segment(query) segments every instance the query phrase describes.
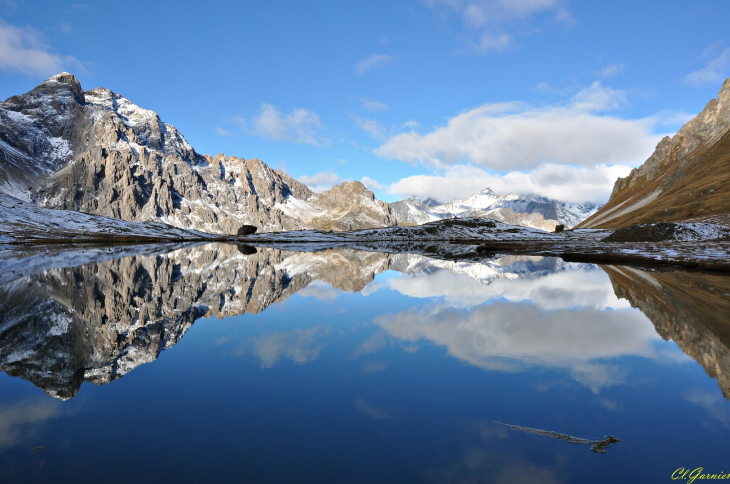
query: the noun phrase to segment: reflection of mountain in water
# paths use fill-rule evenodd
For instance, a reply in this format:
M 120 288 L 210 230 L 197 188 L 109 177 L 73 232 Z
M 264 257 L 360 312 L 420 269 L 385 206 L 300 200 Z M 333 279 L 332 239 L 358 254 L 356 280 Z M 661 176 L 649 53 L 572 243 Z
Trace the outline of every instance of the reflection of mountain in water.
M 671 339 L 688 355 L 700 363 L 710 377 L 715 378 L 726 399 L 730 399 L 730 298 L 730 277 L 712 273 L 677 271 L 660 272 L 639 270 L 622 266 L 602 266 L 611 279 L 616 295 L 626 299 L 635 307 L 641 310 L 654 324 L 658 333 L 666 340 Z
M 563 263 L 560 259 L 524 256 L 493 259 L 480 263 L 437 260 L 414 254 L 389 254 L 337 248 L 320 252 L 294 252 L 221 244 L 184 248 L 162 255 L 134 255 L 118 259 L 93 262 L 73 268 L 53 268 L 0 285 L 0 371 L 31 381 L 49 394 L 61 398 L 73 398 L 84 381 L 103 384 L 119 378 L 140 365 L 155 360 L 163 350 L 174 346 L 198 318 L 213 316 L 221 318 L 248 313 L 255 314 L 320 280 L 344 291 L 361 291 L 379 273 L 389 269 L 421 278 L 445 271 L 470 277 L 484 290 L 498 278 L 511 286 L 522 280 L 531 299 L 544 292 L 538 286 L 548 284 L 550 301 L 558 301 L 555 276 L 573 281 L 562 289 L 569 292 L 577 284 L 588 298 L 593 270 L 582 271 L 578 265 Z M 625 297 L 650 317 L 663 337 L 670 337 L 715 376 L 728 397 L 729 333 L 722 317 L 730 313 L 724 294 L 730 293 L 726 278 L 695 273 L 645 273 L 631 269 L 607 267 L 617 296 Z M 414 313 L 415 319 L 399 321 L 400 332 L 412 329 L 399 337 L 438 337 L 442 328 L 447 342 L 461 334 L 452 317 L 443 327 Z M 499 355 L 510 348 L 501 345 L 493 332 L 483 345 L 469 335 L 466 356 Z M 505 305 L 503 321 L 512 321 L 516 307 L 503 303 L 470 311 L 478 330 L 490 318 L 478 316 L 482 310 L 496 318 Z M 533 356 L 536 361 L 552 361 L 541 345 Z M 542 345 L 561 340 L 560 329 L 551 337 L 539 338 Z M 616 342 L 602 337 L 599 346 L 608 356 L 616 352 L 602 347 Z M 603 295 L 593 295 L 598 298 L 587 306 L 604 308 Z M 574 310 L 567 310 L 556 328 L 564 327 Z M 532 332 L 523 322 L 515 321 L 515 329 L 522 327 L 525 334 Z M 570 334 L 564 334 L 562 345 L 570 345 Z M 500 297 L 515 298 L 497 287 Z M 529 348 L 519 343 L 516 349 L 523 353 Z M 568 297 L 566 310 L 575 307 Z M 585 271 L 589 279 L 575 278 Z M 546 310 L 556 309 L 548 303 Z
M 380 253 L 343 250 L 304 254 L 265 249 L 249 255 L 234 245 L 220 245 L 178 250 L 164 255 L 131 257 L 88 264 L 75 268 L 52 269 L 19 279 L 0 287 L 0 370 L 31 381 L 49 394 L 62 398 L 74 397 L 83 381 L 103 384 L 122 376 L 141 364 L 155 360 L 162 350 L 172 347 L 198 318 L 208 316 L 225 317 L 247 313 L 260 313 L 273 303 L 285 299 L 319 278 L 343 290 L 360 291 L 379 272 L 387 268 L 388 256 Z
M 466 275 L 483 284 L 487 285 L 497 279 L 513 280 L 522 277 L 539 277 L 565 269 L 565 264 L 561 259 L 553 257 L 527 256 L 506 256 L 477 263 L 473 262 L 442 260 L 438 260 L 415 254 L 397 254 L 392 257 L 390 269 L 415 276 L 421 276 L 435 273 L 442 269 L 452 273 Z

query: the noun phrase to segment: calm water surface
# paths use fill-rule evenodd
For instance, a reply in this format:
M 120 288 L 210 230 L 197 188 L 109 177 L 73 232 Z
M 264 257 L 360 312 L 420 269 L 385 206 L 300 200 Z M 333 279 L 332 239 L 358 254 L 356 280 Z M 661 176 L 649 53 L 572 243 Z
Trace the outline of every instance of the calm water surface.
M 223 245 L 204 245 L 161 254 L 131 256 L 71 267 L 56 262 L 24 277 L 5 276 L 0 296 L 0 482 L 104 483 L 153 482 L 363 482 L 508 483 L 669 482 L 675 469 L 701 467 L 713 473 L 730 472 L 730 278 L 721 274 L 566 263 L 557 258 L 505 257 L 477 262 L 450 262 L 414 255 L 341 250 L 307 253 Z

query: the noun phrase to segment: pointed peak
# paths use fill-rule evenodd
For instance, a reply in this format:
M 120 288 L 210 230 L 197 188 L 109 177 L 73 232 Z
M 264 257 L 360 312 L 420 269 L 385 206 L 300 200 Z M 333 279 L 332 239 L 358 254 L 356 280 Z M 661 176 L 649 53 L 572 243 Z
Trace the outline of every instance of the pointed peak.
M 82 103 L 85 103 L 84 93 L 79 81 L 77 79 L 73 74 L 66 72 L 62 72 L 47 79 L 35 88 L 47 87 L 56 83 L 65 84 L 69 86 L 72 92 L 78 101 Z

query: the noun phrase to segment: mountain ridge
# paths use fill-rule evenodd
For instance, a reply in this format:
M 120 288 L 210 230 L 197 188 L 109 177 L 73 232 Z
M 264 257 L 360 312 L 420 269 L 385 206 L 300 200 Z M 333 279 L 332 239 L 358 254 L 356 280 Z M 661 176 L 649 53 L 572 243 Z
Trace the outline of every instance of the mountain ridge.
M 637 224 L 663 222 L 708 221 L 730 225 L 730 199 L 727 195 L 730 190 L 730 77 L 723 84 L 716 99 L 712 99 L 698 115 L 687 123 L 672 137 L 665 137 L 658 144 L 654 152 L 640 167 L 633 169 L 627 177 L 617 179 L 608 202 L 602 209 L 581 223 L 579 228 L 620 228 Z
M 560 223 L 567 228 L 572 228 L 599 209 L 599 204 L 571 204 L 533 195 L 522 196 L 510 193 L 501 196 L 489 188 L 485 188 L 467 197 L 435 205 L 436 200 L 413 197 L 390 204 L 392 212 L 398 222 L 419 224 L 456 217 L 478 217 L 490 219 L 514 225 L 519 225 L 553 232 Z M 423 204 L 421 200 L 430 200 L 430 205 Z
M 388 204 L 379 200 L 359 182 L 346 182 L 320 194 L 315 193 L 283 172 L 274 170 L 260 160 L 198 154 L 175 127 L 162 121 L 157 113 L 140 107 L 121 95 L 105 88 L 84 91 L 74 75 L 62 73 L 48 79 L 28 93 L 11 97 L 0 105 L 0 161 L 5 169 L 0 174 L 0 192 L 48 208 L 68 210 L 138 222 L 161 222 L 180 228 L 215 233 L 235 234 L 242 225 L 254 225 L 261 231 L 282 231 L 302 229 L 346 230 L 392 226 L 396 224 Z M 334 207 L 341 209 L 332 217 L 313 217 L 311 213 L 324 213 Z M 296 208 L 306 207 L 310 215 Z

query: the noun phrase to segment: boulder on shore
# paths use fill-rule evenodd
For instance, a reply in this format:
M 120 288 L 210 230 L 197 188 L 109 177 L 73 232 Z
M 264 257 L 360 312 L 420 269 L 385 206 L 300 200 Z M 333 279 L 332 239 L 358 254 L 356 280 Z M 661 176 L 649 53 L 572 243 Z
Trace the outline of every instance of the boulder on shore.
M 249 235 L 256 233 L 257 229 L 257 227 L 256 226 L 248 225 L 243 225 L 238 229 L 237 234 L 238 236 L 242 236 Z

